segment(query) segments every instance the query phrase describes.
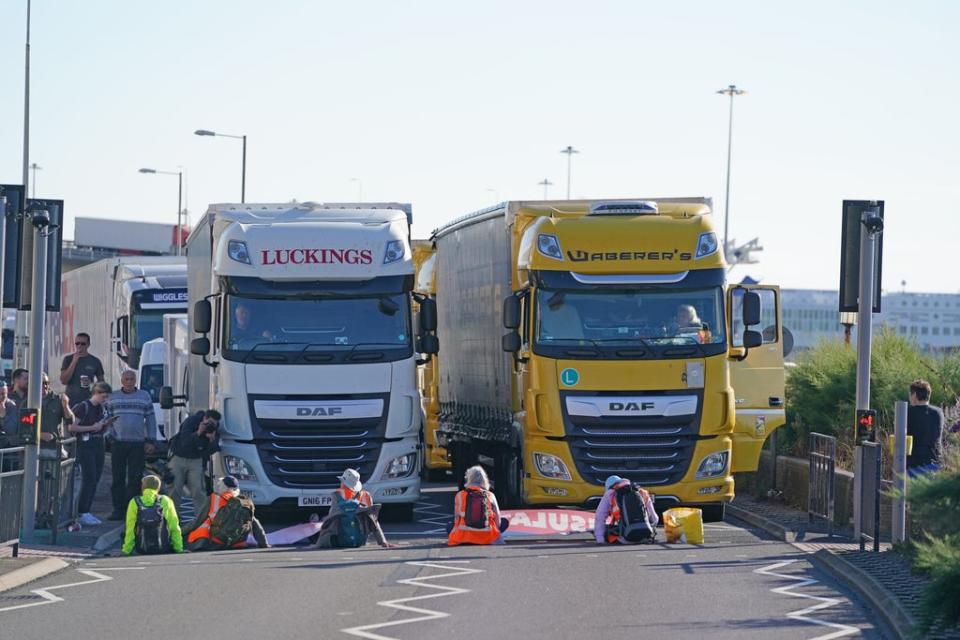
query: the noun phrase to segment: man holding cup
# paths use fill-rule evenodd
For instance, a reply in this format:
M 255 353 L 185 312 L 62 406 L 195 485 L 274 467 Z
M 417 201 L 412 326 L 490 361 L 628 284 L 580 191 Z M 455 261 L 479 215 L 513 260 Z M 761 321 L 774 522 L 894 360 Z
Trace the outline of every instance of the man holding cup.
M 102 363 L 99 359 L 88 352 L 90 345 L 90 337 L 88 333 L 81 332 L 76 334 L 75 343 L 75 352 L 66 356 L 61 366 L 60 381 L 65 387 L 65 393 L 69 400 L 71 405 L 76 405 L 90 398 L 92 384 L 104 381 L 104 371 Z

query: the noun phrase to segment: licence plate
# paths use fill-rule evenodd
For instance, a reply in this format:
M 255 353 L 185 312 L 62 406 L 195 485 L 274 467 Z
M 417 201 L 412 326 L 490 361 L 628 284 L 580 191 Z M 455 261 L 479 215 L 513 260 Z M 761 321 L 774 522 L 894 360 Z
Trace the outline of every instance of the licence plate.
M 320 496 L 298 496 L 298 507 L 323 507 L 332 505 L 332 496 L 328 495 L 324 495 Z

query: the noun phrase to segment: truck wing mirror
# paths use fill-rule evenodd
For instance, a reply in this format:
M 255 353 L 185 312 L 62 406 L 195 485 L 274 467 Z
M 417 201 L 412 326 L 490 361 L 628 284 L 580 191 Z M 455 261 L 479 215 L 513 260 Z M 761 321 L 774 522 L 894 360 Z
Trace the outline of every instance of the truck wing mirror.
M 212 307 L 209 301 L 205 299 L 196 302 L 194 306 L 194 316 L 193 320 L 194 330 L 196 333 L 205 334 L 210 332 L 212 321 Z M 209 352 L 209 348 L 205 353 Z
M 521 337 L 517 331 L 512 331 L 502 336 L 502 347 L 503 351 L 516 354 L 521 350 Z
M 167 410 L 174 408 L 173 391 L 170 386 L 161 386 L 159 393 L 159 402 L 161 409 Z
M 190 344 L 190 349 L 192 355 L 205 356 L 209 355 L 211 346 L 208 338 L 204 337 L 199 337 L 192 340 Z
M 423 332 L 429 332 L 436 331 L 438 322 L 436 300 L 425 296 L 419 303 L 420 306 L 419 311 L 420 327 Z
M 418 352 L 427 355 L 436 355 L 439 351 L 439 340 L 435 335 L 429 334 L 425 334 L 418 339 Z
M 520 326 L 521 320 L 521 316 L 520 301 L 518 297 L 514 295 L 510 295 L 505 298 L 503 302 L 502 317 L 502 321 L 504 328 L 508 329 L 515 330 Z
M 754 330 L 746 329 L 743 333 L 742 341 L 745 348 L 748 349 L 759 347 L 763 344 L 763 338 L 761 333 Z
M 760 295 L 754 291 L 745 291 L 743 296 L 742 305 L 742 319 L 744 326 L 748 327 L 758 325 L 761 320 L 761 302 Z

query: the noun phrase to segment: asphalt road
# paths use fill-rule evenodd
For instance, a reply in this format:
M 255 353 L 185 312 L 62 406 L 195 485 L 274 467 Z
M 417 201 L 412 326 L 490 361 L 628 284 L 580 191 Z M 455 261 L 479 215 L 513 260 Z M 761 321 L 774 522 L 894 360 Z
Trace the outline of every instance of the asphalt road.
M 135 637 L 141 640 L 181 638 L 417 638 L 652 638 L 797 638 L 884 637 L 870 623 L 871 614 L 816 569 L 793 546 L 763 538 L 761 534 L 734 523 L 707 524 L 705 545 L 594 546 L 586 536 L 547 540 L 515 540 L 501 546 L 448 548 L 441 543 L 437 513 L 448 513 L 452 492 L 436 488 L 427 493 L 416 523 L 384 527 L 400 548 L 314 551 L 296 547 L 170 556 L 92 559 L 26 587 L 0 595 L 0 640 L 115 638 Z

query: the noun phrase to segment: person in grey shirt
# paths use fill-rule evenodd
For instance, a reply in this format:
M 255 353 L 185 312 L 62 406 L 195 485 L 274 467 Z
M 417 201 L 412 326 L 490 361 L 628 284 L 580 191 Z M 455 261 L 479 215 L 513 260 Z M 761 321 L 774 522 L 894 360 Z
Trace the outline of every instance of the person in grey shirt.
M 126 370 L 121 375 L 121 389 L 114 392 L 106 403 L 106 415 L 117 416 L 105 435 L 111 442 L 111 457 L 113 513 L 109 516 L 109 520 L 123 520 L 128 502 L 139 494 L 146 453 L 153 453 L 157 436 L 157 427 L 152 399 L 149 393 L 136 387 L 136 371 Z
M 0 382 L 0 448 L 14 446 L 17 441 L 18 431 L 18 408 L 15 402 L 9 398 L 8 392 L 8 388 L 5 383 Z

